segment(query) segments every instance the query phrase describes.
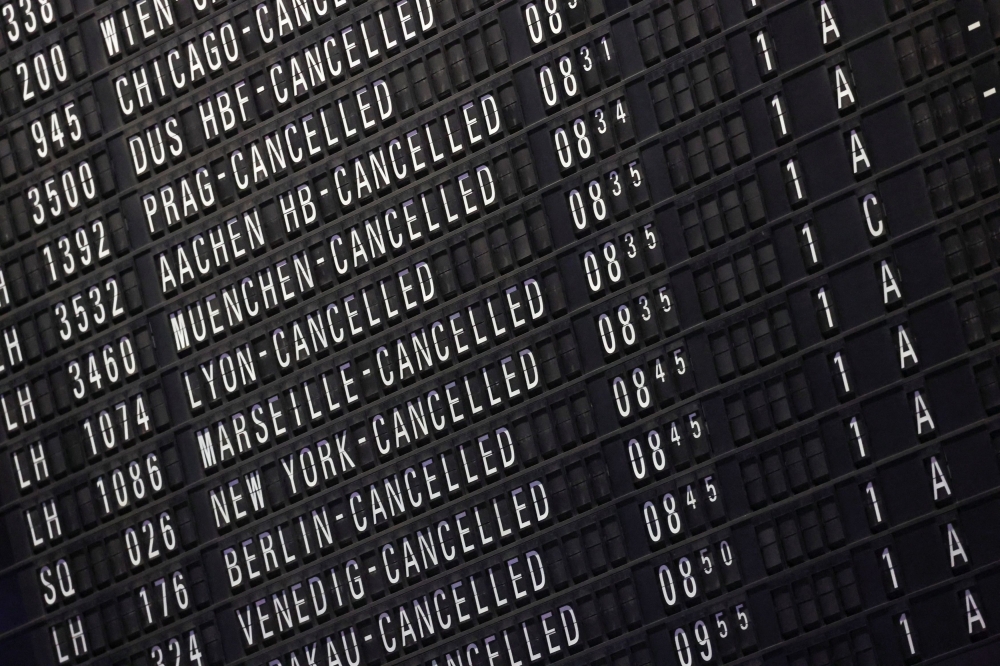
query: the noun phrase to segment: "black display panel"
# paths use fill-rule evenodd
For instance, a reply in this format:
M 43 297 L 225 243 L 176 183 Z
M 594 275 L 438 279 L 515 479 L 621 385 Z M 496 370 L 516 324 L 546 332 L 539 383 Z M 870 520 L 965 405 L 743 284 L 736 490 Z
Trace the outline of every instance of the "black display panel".
M 0 665 L 523 666 L 546 663 L 622 666 L 1000 664 L 1000 281 L 1000 0 L 103 0 L 0 0 Z

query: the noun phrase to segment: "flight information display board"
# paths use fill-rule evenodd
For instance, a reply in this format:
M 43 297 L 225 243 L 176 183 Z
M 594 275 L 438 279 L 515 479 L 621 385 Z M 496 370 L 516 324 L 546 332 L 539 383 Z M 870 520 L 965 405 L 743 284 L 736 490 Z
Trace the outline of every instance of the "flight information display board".
M 1000 0 L 0 0 L 0 665 L 525 666 L 552 663 L 618 666 L 1000 664 L 1000 68 Z

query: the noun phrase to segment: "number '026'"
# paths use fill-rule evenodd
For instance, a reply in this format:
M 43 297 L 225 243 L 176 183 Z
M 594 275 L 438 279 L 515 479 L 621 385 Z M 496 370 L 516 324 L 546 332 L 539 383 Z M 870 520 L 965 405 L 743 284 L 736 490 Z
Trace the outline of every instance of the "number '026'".
M 133 568 L 140 568 L 144 562 L 149 563 L 157 561 L 162 557 L 164 552 L 171 553 L 177 549 L 177 539 L 173 524 L 172 517 L 169 511 L 164 511 L 153 519 L 146 519 L 139 526 L 138 530 L 131 526 L 124 529 L 124 540 L 129 561 Z

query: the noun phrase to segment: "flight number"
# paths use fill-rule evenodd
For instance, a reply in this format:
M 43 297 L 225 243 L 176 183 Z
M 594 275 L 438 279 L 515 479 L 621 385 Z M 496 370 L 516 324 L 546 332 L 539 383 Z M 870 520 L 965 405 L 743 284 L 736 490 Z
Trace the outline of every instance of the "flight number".
M 177 537 L 170 511 L 164 511 L 153 519 L 146 519 L 139 524 L 138 529 L 131 525 L 124 530 L 124 540 L 128 558 L 131 565 L 134 569 L 140 568 L 145 563 L 152 563 L 158 561 L 165 553 L 170 554 L 176 551 L 178 547 Z
M 138 374 L 138 365 L 133 342 L 129 334 L 119 338 L 117 345 L 107 344 L 98 352 L 91 352 L 84 357 L 70 361 L 66 367 L 71 381 L 73 396 L 78 400 L 86 399 L 88 391 L 93 395 L 99 394 L 106 387 L 111 388 L 120 384 L 123 380 Z
M 61 279 L 72 277 L 79 271 L 88 269 L 112 257 L 104 222 L 100 220 L 95 220 L 88 225 L 77 227 L 70 235 L 62 236 L 54 242 L 43 245 L 40 251 L 48 273 L 50 285 L 58 283 Z
M 47 50 L 39 51 L 26 60 L 16 63 L 13 70 L 20 81 L 22 100 L 25 104 L 36 99 L 36 89 L 40 95 L 48 94 L 56 87 L 61 86 L 69 81 L 69 71 L 66 58 L 62 44 L 57 42 Z
M 99 475 L 93 482 L 101 501 L 102 517 L 109 517 L 115 513 L 127 510 L 134 504 L 143 504 L 148 498 L 160 495 L 165 489 L 163 474 L 157 454 L 152 451 L 143 458 L 130 461 L 125 465 L 116 468 L 107 474 Z
M 5 34 L 10 44 L 14 45 L 23 40 L 27 41 L 40 34 L 43 27 L 55 24 L 56 17 L 53 0 L 38 0 L 37 8 L 33 0 L 17 0 L 17 2 L 6 3 L 0 11 L 6 30 Z
M 143 585 L 136 592 L 147 628 L 161 622 L 165 623 L 172 620 L 174 616 L 184 613 L 191 608 L 191 601 L 183 571 L 177 570 L 153 582 L 151 586 Z
M 46 160 L 52 153 L 61 154 L 69 147 L 80 145 L 84 138 L 83 126 L 74 101 L 70 102 L 57 109 L 32 121 L 30 125 L 30 132 L 39 160 Z
M 155 666 L 181 666 L 184 649 L 181 641 L 187 640 L 187 649 L 186 653 L 187 659 L 185 663 L 190 665 L 203 666 L 203 657 L 197 633 L 193 630 L 188 632 L 187 637 L 172 637 L 166 642 L 165 646 L 155 645 L 150 649 L 150 656 Z
M 110 409 L 101 410 L 97 415 L 86 418 L 80 423 L 86 437 L 91 456 L 97 456 L 104 452 L 111 452 L 119 446 L 131 442 L 136 436 L 143 437 L 152 432 L 152 427 L 148 413 L 145 395 L 140 392 L 129 399 L 116 404 Z
M 66 301 L 61 301 L 52 306 L 59 323 L 59 337 L 65 342 L 71 341 L 75 333 L 81 335 L 89 334 L 93 327 L 103 327 L 110 321 L 120 319 L 126 312 L 117 278 L 113 276 L 108 278 L 101 284 L 92 285 L 87 289 L 72 296 Z
M 32 186 L 27 191 L 27 196 L 32 212 L 32 221 L 41 227 L 50 218 L 58 218 L 64 214 L 74 212 L 86 202 L 91 202 L 97 199 L 97 188 L 93 168 L 88 160 L 83 160 L 74 168 L 67 169 L 55 176 L 46 180 L 39 186 Z

